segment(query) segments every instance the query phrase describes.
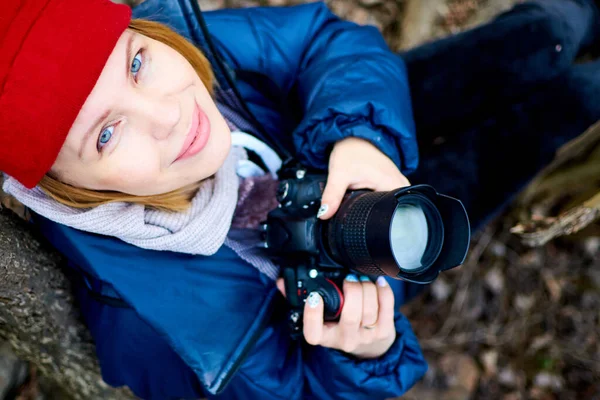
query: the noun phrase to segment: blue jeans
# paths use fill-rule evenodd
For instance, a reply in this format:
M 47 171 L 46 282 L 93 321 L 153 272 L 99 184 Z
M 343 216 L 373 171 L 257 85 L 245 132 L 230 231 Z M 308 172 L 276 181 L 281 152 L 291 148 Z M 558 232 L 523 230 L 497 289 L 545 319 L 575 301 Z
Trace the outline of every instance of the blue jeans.
M 558 147 L 580 134 L 600 118 L 600 60 L 582 64 L 573 64 L 576 55 L 591 48 L 600 36 L 600 13 L 593 0 L 539 0 L 518 5 L 489 23 L 469 31 L 421 46 L 400 55 L 407 63 L 421 159 L 419 169 L 409 177 L 412 183 L 428 183 L 442 193 L 461 199 L 467 209 L 473 230 L 480 228 L 500 211 L 553 157 Z M 422 290 L 422 285 L 406 284 L 404 295 L 410 298 Z

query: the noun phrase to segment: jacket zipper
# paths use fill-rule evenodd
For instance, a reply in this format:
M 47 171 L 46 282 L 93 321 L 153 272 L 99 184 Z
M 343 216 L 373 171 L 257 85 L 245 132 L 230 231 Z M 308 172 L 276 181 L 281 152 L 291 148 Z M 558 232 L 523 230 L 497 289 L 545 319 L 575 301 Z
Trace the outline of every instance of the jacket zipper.
M 271 320 L 275 309 L 276 295 L 273 295 L 269 301 L 268 310 L 265 311 L 265 316 L 259 326 L 255 330 L 248 342 L 248 343 L 242 350 L 234 362 L 227 374 L 223 378 L 215 394 L 219 394 L 223 391 L 239 369 L 253 347 L 260 337 L 260 336 Z

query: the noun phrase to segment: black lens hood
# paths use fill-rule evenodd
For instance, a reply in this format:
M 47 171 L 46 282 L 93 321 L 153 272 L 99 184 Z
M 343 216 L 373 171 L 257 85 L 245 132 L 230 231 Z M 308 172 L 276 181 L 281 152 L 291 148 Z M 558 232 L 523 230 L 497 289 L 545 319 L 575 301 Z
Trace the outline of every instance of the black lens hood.
M 430 283 L 438 276 L 440 271 L 452 268 L 463 263 L 468 250 L 470 239 L 470 227 L 467 214 L 462 202 L 454 198 L 437 193 L 433 186 L 421 184 L 403 188 L 389 192 L 382 196 L 372 208 L 367 219 L 366 236 L 367 248 L 374 264 L 385 274 L 394 278 L 422 284 Z M 441 216 L 444 234 L 442 247 L 435 261 L 427 268 L 423 268 L 416 271 L 403 270 L 397 263 L 393 255 L 389 235 L 390 226 L 394 211 L 401 198 L 412 194 L 416 198 L 423 196 L 433 204 Z

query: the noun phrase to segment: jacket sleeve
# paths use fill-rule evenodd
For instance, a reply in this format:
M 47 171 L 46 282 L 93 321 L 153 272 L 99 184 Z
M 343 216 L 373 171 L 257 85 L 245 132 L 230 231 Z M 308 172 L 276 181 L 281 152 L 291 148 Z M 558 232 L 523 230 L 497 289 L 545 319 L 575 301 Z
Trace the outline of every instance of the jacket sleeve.
M 312 166 L 326 170 L 330 148 L 336 141 L 352 136 L 367 139 L 386 154 L 406 173 L 413 172 L 419 161 L 406 67 L 402 59 L 391 51 L 375 27 L 362 26 L 340 19 L 330 12 L 324 4 L 320 2 L 285 8 L 273 7 L 218 11 L 211 13 L 209 28 L 218 42 L 220 49 L 234 69 L 250 70 L 268 76 L 295 106 L 301 108 L 301 120 L 294 132 L 294 143 L 300 156 Z M 234 29 L 237 34 L 225 33 Z
M 391 348 L 381 358 L 369 360 L 359 360 L 336 350 L 307 344 L 303 340 L 295 341 L 289 338 L 284 318 L 276 318 L 266 330 L 243 365 L 219 398 L 252 399 L 337 399 L 360 400 L 384 399 L 400 396 L 414 385 L 425 374 L 427 367 L 416 338 L 406 318 L 398 313 L 396 317 L 397 338 Z

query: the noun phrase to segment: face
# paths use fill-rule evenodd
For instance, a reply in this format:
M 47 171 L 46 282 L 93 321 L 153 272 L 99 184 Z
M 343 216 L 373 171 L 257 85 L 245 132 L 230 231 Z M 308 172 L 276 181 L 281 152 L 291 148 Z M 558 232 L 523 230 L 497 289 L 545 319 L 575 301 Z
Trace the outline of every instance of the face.
M 80 111 L 50 172 L 60 180 L 74 186 L 88 189 L 117 191 L 135 195 L 152 195 L 165 193 L 212 176 L 224 162 L 231 145 L 230 130 L 200 78 L 186 59 L 170 47 L 127 29 L 120 38 L 108 60 L 94 88 Z

